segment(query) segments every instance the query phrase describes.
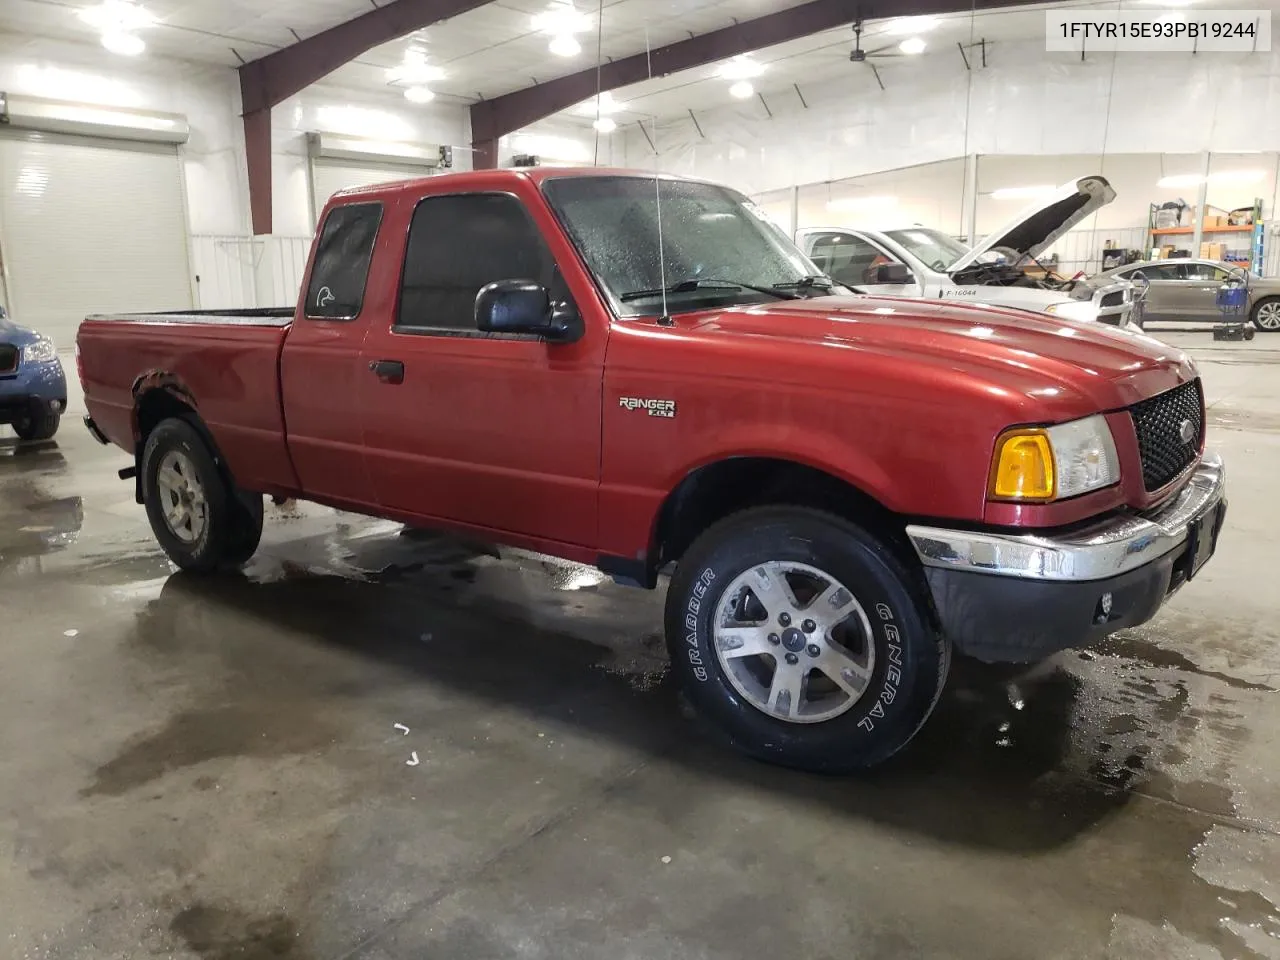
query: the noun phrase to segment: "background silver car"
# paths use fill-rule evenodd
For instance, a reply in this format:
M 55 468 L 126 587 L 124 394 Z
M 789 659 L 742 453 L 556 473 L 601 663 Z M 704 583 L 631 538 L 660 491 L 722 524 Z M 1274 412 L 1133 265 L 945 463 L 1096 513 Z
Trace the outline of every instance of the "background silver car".
M 1280 332 L 1280 278 L 1262 278 L 1248 273 L 1242 265 L 1208 260 L 1178 258 L 1131 263 L 1096 275 L 1084 282 L 1087 287 L 1096 287 L 1115 280 L 1124 279 L 1140 283 L 1143 276 L 1149 283 L 1143 321 L 1215 321 L 1223 318 L 1215 302 L 1219 288 L 1229 277 L 1247 277 L 1247 305 L 1240 319 L 1249 318 L 1260 331 Z

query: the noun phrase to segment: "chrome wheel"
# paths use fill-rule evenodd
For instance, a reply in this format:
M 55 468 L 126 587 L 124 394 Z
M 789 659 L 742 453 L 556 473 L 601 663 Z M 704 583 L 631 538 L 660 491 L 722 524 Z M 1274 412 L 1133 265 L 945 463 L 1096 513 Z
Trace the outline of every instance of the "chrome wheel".
M 193 544 L 199 541 L 205 530 L 208 518 L 206 494 L 195 467 L 190 458 L 180 451 L 172 450 L 164 455 L 157 472 L 156 481 L 160 499 L 161 510 L 170 532 L 184 544 Z
M 869 619 L 853 593 L 831 575 L 815 567 L 792 561 L 775 561 L 753 567 L 733 580 L 721 596 L 714 620 L 713 644 L 722 670 L 736 691 L 757 709 L 773 717 L 793 723 L 819 723 L 844 714 L 859 701 L 871 681 L 875 666 L 875 647 Z
M 1271 332 L 1280 331 L 1280 300 L 1272 300 L 1259 305 L 1255 314 L 1255 320 L 1258 327 L 1265 331 Z

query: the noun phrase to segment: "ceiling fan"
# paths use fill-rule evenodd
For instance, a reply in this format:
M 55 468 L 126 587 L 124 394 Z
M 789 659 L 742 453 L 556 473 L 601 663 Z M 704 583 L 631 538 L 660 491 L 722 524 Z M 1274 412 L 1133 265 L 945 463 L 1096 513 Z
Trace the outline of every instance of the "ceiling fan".
M 916 39 L 920 49 L 909 50 L 904 48 L 904 44 L 910 43 L 911 40 L 888 44 L 869 50 L 862 50 L 861 39 L 864 26 L 863 20 L 859 17 L 852 25 L 855 36 L 855 45 L 849 56 L 849 60 L 854 63 L 866 63 L 872 70 L 881 89 L 886 89 L 873 60 L 895 59 L 920 53 L 924 48 L 924 42 Z

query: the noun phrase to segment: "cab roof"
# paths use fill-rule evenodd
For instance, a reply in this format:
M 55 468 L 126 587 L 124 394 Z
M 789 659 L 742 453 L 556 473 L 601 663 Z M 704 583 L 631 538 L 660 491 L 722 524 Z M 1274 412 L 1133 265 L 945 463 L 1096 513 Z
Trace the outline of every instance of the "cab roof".
M 647 170 L 607 167 L 567 166 L 538 166 L 489 169 L 454 172 L 419 178 L 346 188 L 335 193 L 331 200 L 352 197 L 390 197 L 405 192 L 410 192 L 429 181 L 433 186 L 454 183 L 464 189 L 476 187 L 491 188 L 520 178 L 539 186 L 546 180 L 573 177 L 617 176 L 678 181 L 709 182 L 697 179 Z

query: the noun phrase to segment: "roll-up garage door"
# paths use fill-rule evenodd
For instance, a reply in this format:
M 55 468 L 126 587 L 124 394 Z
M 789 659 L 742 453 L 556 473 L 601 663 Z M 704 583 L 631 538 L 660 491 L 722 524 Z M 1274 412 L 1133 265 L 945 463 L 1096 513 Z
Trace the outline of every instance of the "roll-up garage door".
M 348 188 L 423 177 L 432 173 L 432 168 L 420 165 L 342 160 L 316 157 L 312 160 L 313 212 L 317 218 L 330 197 L 339 190 Z
M 0 254 L 3 258 L 12 319 L 52 337 L 60 348 L 70 348 L 80 321 L 91 312 L 184 310 L 193 307 L 181 165 L 176 146 L 14 131 L 0 134 Z

